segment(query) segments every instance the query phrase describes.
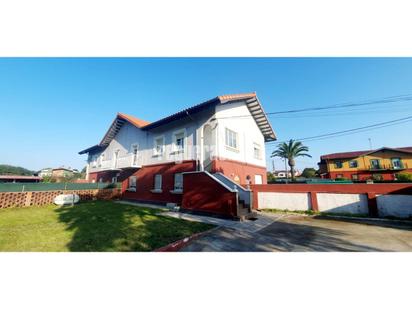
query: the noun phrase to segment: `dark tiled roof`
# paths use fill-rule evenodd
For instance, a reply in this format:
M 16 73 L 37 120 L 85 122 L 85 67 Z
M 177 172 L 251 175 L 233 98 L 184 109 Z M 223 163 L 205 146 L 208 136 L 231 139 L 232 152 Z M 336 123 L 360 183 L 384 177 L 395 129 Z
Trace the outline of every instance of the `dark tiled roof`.
M 348 152 L 334 153 L 321 156 L 321 160 L 334 159 L 340 159 L 353 158 L 376 152 L 382 150 L 386 149 L 387 150 L 399 151 L 403 152 L 412 153 L 412 147 L 404 147 L 394 148 L 384 147 L 378 149 L 372 150 L 368 150 L 358 151 Z
M 265 138 L 265 141 L 272 141 L 276 140 L 276 136 L 271 126 L 255 93 L 245 93 L 243 94 L 237 94 L 223 95 L 185 109 L 166 117 L 151 123 L 123 113 L 118 113 L 104 137 L 99 144 L 86 149 L 79 152 L 79 154 L 83 154 L 100 150 L 106 147 L 110 142 L 114 138 L 126 121 L 137 127 L 143 130 L 148 130 L 156 128 L 166 124 L 170 122 L 182 119 L 207 108 L 219 104 L 223 104 L 245 100 L 248 108 Z

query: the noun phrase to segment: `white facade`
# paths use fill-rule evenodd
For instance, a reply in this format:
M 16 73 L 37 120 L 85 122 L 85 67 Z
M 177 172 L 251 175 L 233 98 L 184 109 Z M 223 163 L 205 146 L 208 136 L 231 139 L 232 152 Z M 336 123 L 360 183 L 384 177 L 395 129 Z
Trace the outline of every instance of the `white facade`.
M 217 105 L 215 116 L 217 120 L 217 151 L 216 156 L 222 159 L 227 159 L 259 166 L 266 167 L 265 141 L 263 136 L 254 119 L 251 115 L 245 103 L 238 103 Z M 232 147 L 226 143 L 226 130 L 229 130 L 233 132 L 237 135 L 237 147 Z M 259 154 L 255 153 L 255 148 L 259 148 Z
M 143 166 L 188 160 L 198 160 L 200 170 L 207 169 L 211 161 L 216 158 L 227 159 L 259 166 L 265 167 L 265 140 L 262 133 L 247 107 L 245 101 L 227 104 L 219 104 L 183 119 L 173 121 L 152 129 L 139 128 L 128 122 L 124 123 L 107 147 L 103 151 L 96 153 L 89 153 L 88 163 L 88 173 L 132 167 L 138 168 Z M 226 135 L 227 130 L 233 132 L 231 141 L 236 143 L 236 147 L 228 147 Z

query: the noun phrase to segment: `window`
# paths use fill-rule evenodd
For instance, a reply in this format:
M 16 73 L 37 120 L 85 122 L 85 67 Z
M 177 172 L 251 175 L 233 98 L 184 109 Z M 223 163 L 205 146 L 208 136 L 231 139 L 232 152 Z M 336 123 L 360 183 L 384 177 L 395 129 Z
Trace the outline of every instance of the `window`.
M 153 148 L 154 154 L 155 156 L 159 156 L 163 155 L 164 149 L 164 137 L 156 137 L 154 141 L 154 150 Z
M 128 190 L 131 191 L 136 191 L 137 185 L 137 177 L 135 176 L 131 176 L 129 179 L 129 186 Z
M 259 145 L 255 143 L 254 146 L 254 157 L 255 159 L 259 159 L 260 160 L 262 158 L 261 153 L 261 149 L 260 145 Z
M 174 190 L 177 191 L 182 191 L 183 189 L 183 174 L 181 173 L 176 173 L 174 176 Z
M 358 167 L 358 163 L 357 160 L 353 160 L 349 161 L 349 167 L 352 168 L 357 168 Z
M 92 155 L 91 157 L 91 161 L 92 167 L 95 167 L 93 168 L 97 167 L 97 160 L 98 156 L 96 155 Z
M 133 145 L 132 146 L 132 166 L 137 166 L 138 154 L 138 146 L 139 145 L 135 144 Z
M 154 178 L 154 189 L 157 191 L 161 191 L 162 189 L 162 175 L 158 174 L 156 174 Z
M 117 177 L 115 176 L 116 177 L 112 177 L 112 182 L 113 184 L 117 183 Z
M 336 177 L 336 179 L 342 179 L 343 178 L 343 174 L 337 174 Z
M 392 158 L 391 161 L 392 161 L 392 165 L 393 169 L 399 169 L 403 168 L 403 166 L 402 162 L 400 158 Z
M 371 159 L 370 161 L 370 165 L 371 169 L 380 169 L 380 160 L 378 159 Z
M 263 180 L 262 175 L 255 175 L 255 184 L 263 184 Z
M 185 132 L 183 131 L 178 132 L 174 133 L 173 140 L 174 145 L 174 149 L 172 149 L 176 152 L 182 152 L 184 151 L 185 137 Z
M 351 177 L 353 181 L 358 181 L 359 180 L 359 176 L 356 174 L 352 174 Z
M 335 164 L 335 168 L 342 168 L 343 166 L 343 162 L 341 161 L 335 161 L 334 164 Z
M 227 128 L 225 130 L 225 142 L 226 146 L 227 146 L 231 148 L 237 149 L 238 148 L 238 144 L 237 137 L 238 137 L 237 133 Z

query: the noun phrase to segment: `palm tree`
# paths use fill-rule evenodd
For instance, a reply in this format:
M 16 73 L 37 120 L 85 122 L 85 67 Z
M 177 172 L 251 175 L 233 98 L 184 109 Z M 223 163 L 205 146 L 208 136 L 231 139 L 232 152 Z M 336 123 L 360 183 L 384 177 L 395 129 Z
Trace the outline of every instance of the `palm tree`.
M 309 151 L 308 147 L 303 145 L 302 143 L 298 141 L 290 140 L 288 143 L 284 142 L 278 145 L 277 149 L 272 153 L 271 157 L 278 157 L 283 158 L 288 161 L 288 165 L 290 166 L 291 172 L 292 181 L 295 181 L 295 157 L 311 157 L 307 152 Z M 287 176 L 287 170 L 286 173 Z

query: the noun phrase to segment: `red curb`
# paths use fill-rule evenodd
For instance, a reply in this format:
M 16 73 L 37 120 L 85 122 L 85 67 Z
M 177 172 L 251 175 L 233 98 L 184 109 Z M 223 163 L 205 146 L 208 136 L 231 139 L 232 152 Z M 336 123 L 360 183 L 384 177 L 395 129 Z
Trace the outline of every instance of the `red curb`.
M 192 235 L 183 239 L 179 240 L 160 248 L 153 251 L 154 252 L 177 252 L 181 249 L 186 246 L 192 241 L 217 228 L 219 227 L 216 227 L 209 230 Z

